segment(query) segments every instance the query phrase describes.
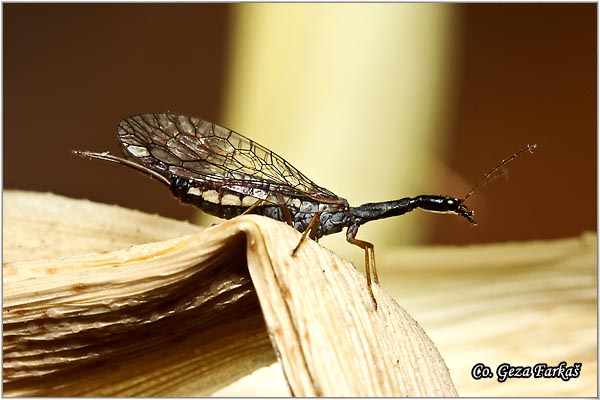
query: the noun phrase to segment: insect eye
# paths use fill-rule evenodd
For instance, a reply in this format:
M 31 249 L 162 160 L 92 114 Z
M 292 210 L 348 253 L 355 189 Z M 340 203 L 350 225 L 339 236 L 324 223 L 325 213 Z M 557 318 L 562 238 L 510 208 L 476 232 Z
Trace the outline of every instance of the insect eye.
M 462 203 L 460 200 L 453 198 L 446 198 L 445 201 L 445 205 L 446 209 L 451 210 L 455 210 L 459 209 Z

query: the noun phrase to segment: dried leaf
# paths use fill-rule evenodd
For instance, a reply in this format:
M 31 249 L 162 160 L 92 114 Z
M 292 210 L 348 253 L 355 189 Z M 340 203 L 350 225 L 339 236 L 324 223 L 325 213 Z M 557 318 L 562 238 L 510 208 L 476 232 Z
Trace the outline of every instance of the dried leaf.
M 458 392 L 464 396 L 564 396 L 597 397 L 597 234 L 587 233 L 579 237 L 556 240 L 457 247 L 414 247 L 380 252 L 380 264 L 395 267 L 380 270 L 382 286 L 403 304 L 426 330 L 443 354 Z M 505 383 L 496 379 L 496 368 L 503 363 L 519 366 L 534 366 L 539 363 L 558 365 L 562 360 L 569 364 L 582 363 L 581 376 L 565 382 L 559 378 L 508 379 Z M 477 363 L 483 363 L 491 368 L 495 378 L 476 380 L 472 378 L 471 371 Z
M 300 234 L 284 224 L 256 216 L 244 216 L 193 234 L 196 228 L 121 209 L 53 195 L 5 191 L 4 235 L 16 235 L 5 243 L 4 286 L 4 394 L 9 395 L 47 396 L 106 395 L 205 395 L 274 360 L 269 337 L 294 395 L 347 396 L 456 396 L 456 392 L 440 354 L 418 324 L 390 297 L 375 287 L 379 307 L 376 311 L 366 289 L 364 277 L 350 264 L 310 240 L 302 245 L 296 258 L 290 255 Z M 145 239 L 159 239 L 176 232 L 175 239 L 115 249 L 131 235 L 131 243 L 142 243 Z M 63 251 L 70 256 L 56 259 Z

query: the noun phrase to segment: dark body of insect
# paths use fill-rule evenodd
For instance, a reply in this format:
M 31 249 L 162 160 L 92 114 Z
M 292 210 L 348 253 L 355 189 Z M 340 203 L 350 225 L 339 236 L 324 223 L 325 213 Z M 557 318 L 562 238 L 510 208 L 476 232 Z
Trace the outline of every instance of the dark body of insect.
M 118 137 L 125 159 L 105 153 L 74 151 L 79 155 L 111 161 L 137 169 L 159 180 L 169 187 L 173 194 L 183 202 L 191 204 L 216 217 L 229 219 L 245 213 L 258 214 L 287 223 L 305 235 L 317 239 L 325 235 L 339 232 L 347 227 L 346 237 L 349 242 L 364 249 L 368 283 L 372 298 L 370 268 L 373 267 L 373 279 L 378 282 L 372 243 L 356 239 L 358 228 L 369 221 L 401 215 L 418 208 L 428 211 L 456 214 L 475 224 L 471 211 L 464 204 L 464 200 L 442 195 L 424 195 L 351 207 L 345 199 L 316 184 L 281 157 L 255 142 L 231 130 L 203 120 L 185 115 L 169 113 L 157 113 L 132 116 L 123 120 L 118 126 Z M 504 160 L 502 165 L 517 155 L 513 155 L 510 159 Z

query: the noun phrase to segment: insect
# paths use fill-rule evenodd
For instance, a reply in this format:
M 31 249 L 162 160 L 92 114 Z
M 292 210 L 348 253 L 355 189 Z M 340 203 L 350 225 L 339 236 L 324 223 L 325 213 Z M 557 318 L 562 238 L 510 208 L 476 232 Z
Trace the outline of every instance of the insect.
M 155 113 L 132 116 L 121 121 L 118 127 L 118 137 L 125 159 L 103 152 L 73 151 L 77 155 L 110 161 L 136 169 L 164 183 L 180 201 L 191 204 L 216 217 L 228 219 L 247 213 L 262 215 L 286 223 L 304 234 L 293 252 L 293 256 L 307 236 L 315 240 L 325 235 L 336 233 L 346 228 L 346 240 L 364 250 L 366 275 L 370 296 L 377 305 L 372 289 L 372 282 L 378 283 L 373 244 L 356 238 L 359 227 L 370 221 L 401 215 L 419 208 L 423 210 L 458 215 L 475 225 L 473 212 L 463 203 L 475 190 L 495 177 L 504 165 L 526 151 L 532 152 L 536 145 L 529 145 L 503 161 L 491 171 L 462 199 L 444 195 L 423 195 L 390 201 L 363 204 L 357 207 L 350 206 L 347 200 L 316 184 L 281 157 L 261 145 L 234 131 L 201 119 L 174 113 Z

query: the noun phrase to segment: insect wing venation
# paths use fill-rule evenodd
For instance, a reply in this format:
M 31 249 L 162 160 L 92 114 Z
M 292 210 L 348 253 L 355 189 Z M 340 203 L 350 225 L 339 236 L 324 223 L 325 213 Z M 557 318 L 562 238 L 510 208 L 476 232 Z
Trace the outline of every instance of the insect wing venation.
M 198 183 L 210 182 L 233 192 L 265 200 L 269 199 L 268 193 L 278 193 L 285 197 L 308 197 L 326 203 L 337 203 L 341 200 L 330 191 L 317 185 L 278 155 L 242 135 L 223 127 L 200 119 L 178 114 L 163 113 L 137 115 L 125 119 L 119 124 L 118 135 L 123 151 L 127 158 L 140 163 L 158 172 L 171 174 L 187 178 Z

